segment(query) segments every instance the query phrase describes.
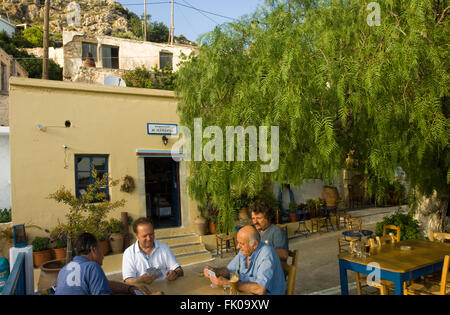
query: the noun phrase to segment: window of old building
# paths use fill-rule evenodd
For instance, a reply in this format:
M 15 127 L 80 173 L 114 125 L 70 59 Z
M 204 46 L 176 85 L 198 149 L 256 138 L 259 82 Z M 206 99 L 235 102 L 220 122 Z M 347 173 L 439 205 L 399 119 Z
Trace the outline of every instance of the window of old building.
M 102 45 L 102 60 L 103 68 L 119 69 L 119 47 L 112 46 L 106 45 Z
M 171 69 L 173 69 L 173 53 L 162 51 L 160 51 L 160 69 L 163 69 L 166 65 L 170 66 Z
M 91 53 L 94 60 L 96 62 L 98 61 L 97 56 L 97 44 L 93 43 L 86 42 L 82 42 L 82 60 L 85 61 L 88 54 L 89 53 Z

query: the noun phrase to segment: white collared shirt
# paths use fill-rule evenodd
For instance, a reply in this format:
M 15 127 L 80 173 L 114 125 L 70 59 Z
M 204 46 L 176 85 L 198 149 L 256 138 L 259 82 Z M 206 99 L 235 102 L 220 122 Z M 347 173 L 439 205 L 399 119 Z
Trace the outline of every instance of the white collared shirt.
M 163 275 L 155 280 L 162 280 L 166 278 L 166 275 L 169 270 L 174 270 L 180 266 L 170 248 L 165 244 L 155 240 L 155 247 L 149 257 L 140 249 L 137 241 L 126 249 L 123 255 L 122 270 L 123 280 L 130 278 L 137 278 L 145 274 L 148 268 L 153 267 L 161 270 L 162 274 Z

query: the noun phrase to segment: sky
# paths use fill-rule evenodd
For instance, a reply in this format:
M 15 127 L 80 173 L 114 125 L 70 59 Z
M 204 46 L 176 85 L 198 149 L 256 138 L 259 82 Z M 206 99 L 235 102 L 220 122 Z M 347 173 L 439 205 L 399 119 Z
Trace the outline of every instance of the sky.
M 259 5 L 264 4 L 264 0 L 175 0 L 174 5 L 174 30 L 175 36 L 183 35 L 188 39 L 192 41 L 197 41 L 198 37 L 202 34 L 213 30 L 216 25 L 234 21 L 230 18 L 236 19 L 244 15 L 253 13 Z M 151 15 L 151 22 L 155 21 L 162 22 L 169 27 L 171 18 L 171 0 L 115 0 L 136 14 L 140 17 L 144 11 L 144 1 L 146 1 L 146 13 Z

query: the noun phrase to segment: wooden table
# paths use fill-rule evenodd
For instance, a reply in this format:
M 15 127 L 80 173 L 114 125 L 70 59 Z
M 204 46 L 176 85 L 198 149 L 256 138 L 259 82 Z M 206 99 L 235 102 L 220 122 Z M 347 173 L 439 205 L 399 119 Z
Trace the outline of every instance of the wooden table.
M 224 295 L 225 293 L 222 287 L 212 288 L 211 283 L 209 279 L 204 277 L 197 274 L 192 274 L 188 275 L 185 275 L 173 281 L 163 280 L 155 281 L 146 287 L 153 292 L 161 291 L 168 295 Z
M 391 245 L 385 245 L 380 248 L 371 249 L 371 255 L 365 258 L 352 257 L 351 253 L 344 253 L 339 255 L 339 261 L 341 292 L 342 295 L 348 295 L 348 287 L 347 270 L 351 270 L 357 272 L 368 275 L 379 271 L 380 278 L 386 280 L 394 282 L 396 295 L 403 295 L 403 282 L 411 280 L 432 272 L 442 270 L 444 256 L 450 254 L 450 244 L 426 241 L 422 240 L 407 240 Z M 401 250 L 400 246 L 411 246 L 412 250 Z M 379 268 L 368 266 L 371 262 L 379 265 Z

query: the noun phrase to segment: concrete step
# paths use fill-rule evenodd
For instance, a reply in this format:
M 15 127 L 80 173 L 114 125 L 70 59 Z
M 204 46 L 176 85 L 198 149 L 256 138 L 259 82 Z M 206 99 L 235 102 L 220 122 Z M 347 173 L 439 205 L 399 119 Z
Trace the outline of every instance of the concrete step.
M 171 249 L 174 255 L 177 257 L 184 255 L 196 253 L 205 251 L 206 249 L 204 245 L 205 244 L 198 243 L 196 244 L 190 244 L 171 247 Z
M 157 238 L 157 240 L 163 243 L 172 248 L 173 247 L 179 246 L 181 245 L 196 244 L 200 243 L 200 238 L 198 235 L 194 234 L 186 234 L 182 235 L 179 235 L 171 237 L 167 237 Z

